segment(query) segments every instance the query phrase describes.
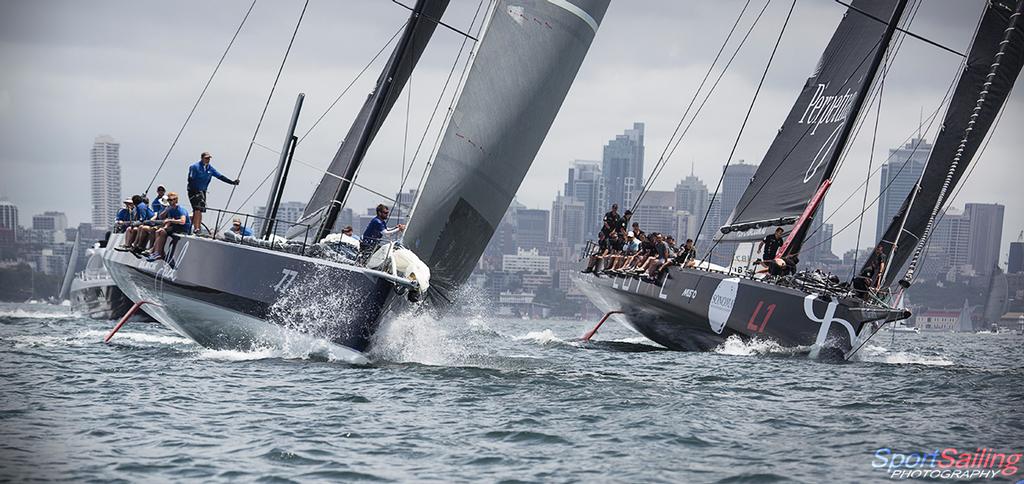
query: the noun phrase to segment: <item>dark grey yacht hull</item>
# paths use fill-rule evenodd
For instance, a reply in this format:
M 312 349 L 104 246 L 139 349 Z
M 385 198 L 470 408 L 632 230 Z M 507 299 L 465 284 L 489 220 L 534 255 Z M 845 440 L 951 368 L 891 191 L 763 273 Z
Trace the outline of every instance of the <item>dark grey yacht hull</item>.
M 876 329 L 870 322 L 905 319 L 909 312 L 870 305 L 853 298 L 838 298 L 816 294 L 725 273 L 690 268 L 672 267 L 663 285 L 659 286 L 639 279 L 582 274 L 574 280 L 583 293 L 603 312 L 621 311 L 627 324 L 641 334 L 666 348 L 687 351 L 710 351 L 734 335 L 744 339 L 758 338 L 774 340 L 783 346 L 805 348 L 816 356 L 822 351 L 848 357 L 852 348 L 873 334 Z
M 342 353 L 344 359 L 361 362 L 384 315 L 394 306 L 406 302 L 400 295 L 409 287 L 404 280 L 383 272 L 277 251 L 191 236 L 179 236 L 172 245 L 165 261 L 149 262 L 131 253 L 108 250 L 104 255 L 104 263 L 120 289 L 133 301 L 146 301 L 154 304 L 142 306 L 158 321 L 203 346 L 216 349 L 245 349 L 286 344 L 297 339 L 330 342 L 333 351 Z M 119 246 L 122 235 L 112 236 L 111 246 Z

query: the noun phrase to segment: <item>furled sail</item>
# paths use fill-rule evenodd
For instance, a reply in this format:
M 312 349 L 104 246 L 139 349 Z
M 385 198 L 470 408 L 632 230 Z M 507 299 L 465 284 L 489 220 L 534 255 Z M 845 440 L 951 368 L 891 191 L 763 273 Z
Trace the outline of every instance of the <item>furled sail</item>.
M 610 0 L 499 0 L 492 11 L 430 170 L 421 190 L 404 237 L 404 243 L 426 262 L 432 273 L 430 297 L 442 302 L 450 298 L 452 292 L 468 278 L 530 167 L 579 69 L 608 6 Z
M 940 212 L 965 172 L 993 123 L 1021 71 L 1024 58 L 1024 20 L 1020 20 L 1023 0 L 997 0 L 987 3 L 963 70 L 958 81 L 928 161 L 917 186 L 904 202 L 900 211 L 892 221 L 879 242 L 887 253 L 892 252 L 883 286 L 889 286 L 902 274 L 901 269 L 927 236 L 936 214 Z
M 307 205 L 300 223 L 317 229 L 316 237 L 308 237 L 312 240 L 319 240 L 334 230 L 338 214 L 347 196 L 367 149 L 399 96 L 432 35 L 439 20 L 447 7 L 450 0 L 418 0 L 398 42 L 378 80 L 374 89 L 368 96 L 329 167 Z M 288 234 L 288 238 L 304 238 L 308 236 L 301 226 L 295 226 Z
M 891 35 L 886 23 L 898 22 L 906 2 L 899 0 L 855 0 L 841 21 L 812 74 L 807 80 L 797 100 L 732 214 L 721 230 L 721 240 L 755 240 L 780 226 L 788 230 L 794 225 L 824 181 L 831 176 L 863 101 L 864 95 L 874 79 L 877 64 L 888 45 Z

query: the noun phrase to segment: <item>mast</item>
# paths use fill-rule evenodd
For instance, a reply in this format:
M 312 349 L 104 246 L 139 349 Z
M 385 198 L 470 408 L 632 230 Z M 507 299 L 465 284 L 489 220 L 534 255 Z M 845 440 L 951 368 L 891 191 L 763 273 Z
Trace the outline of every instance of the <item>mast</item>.
M 278 212 L 280 203 L 284 190 L 298 138 L 294 134 L 305 95 L 302 93 L 298 94 L 279 159 L 278 166 L 275 171 L 274 181 L 268 196 L 266 218 L 262 225 L 262 234 L 257 235 L 261 238 L 269 240 L 271 235 L 275 233 Z
M 436 27 L 436 19 L 440 19 L 448 4 L 448 0 L 417 0 L 399 40 L 375 86 L 362 107 L 328 169 L 307 205 L 300 223 L 316 226 L 316 237 L 311 240 L 317 241 L 332 232 L 340 212 L 349 194 L 353 179 L 357 174 L 366 152 L 409 78 Z M 288 232 L 288 239 L 304 235 L 301 227 L 296 226 L 294 230 Z
M 879 68 L 883 62 L 908 0 L 898 0 L 867 71 L 867 79 L 861 83 L 859 91 L 853 101 L 853 105 L 836 143 L 836 147 L 826 165 L 819 191 L 822 197 L 815 197 L 819 202 L 831 184 L 832 175 L 859 117 L 860 112 L 873 84 Z M 818 203 L 811 203 L 805 212 L 807 216 L 802 218 L 803 223 L 794 227 L 779 252 L 780 256 L 799 252 L 817 208 Z

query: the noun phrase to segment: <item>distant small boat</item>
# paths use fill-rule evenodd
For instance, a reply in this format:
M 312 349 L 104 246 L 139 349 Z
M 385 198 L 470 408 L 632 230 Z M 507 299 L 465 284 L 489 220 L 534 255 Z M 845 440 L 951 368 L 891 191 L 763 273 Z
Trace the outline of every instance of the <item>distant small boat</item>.
M 903 321 L 900 321 L 895 323 L 892 327 L 886 327 L 886 330 L 891 331 L 897 333 L 910 333 L 919 334 L 921 330 L 917 327 L 906 326 Z

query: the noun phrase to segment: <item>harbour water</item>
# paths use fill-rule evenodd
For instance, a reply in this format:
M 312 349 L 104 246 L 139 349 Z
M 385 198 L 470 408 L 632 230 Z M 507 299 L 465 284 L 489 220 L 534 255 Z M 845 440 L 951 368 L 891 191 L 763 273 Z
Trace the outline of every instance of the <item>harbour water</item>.
M 574 342 L 593 322 L 504 320 L 484 317 L 400 320 L 384 330 L 370 366 L 350 366 L 307 346 L 246 352 L 206 350 L 156 324 L 130 323 L 107 345 L 100 342 L 114 322 L 84 319 L 55 306 L 4 305 L 0 307 L 0 435 L 0 480 L 63 479 L 78 481 L 158 481 L 179 480 L 521 482 L 863 482 L 889 479 L 874 453 L 882 447 L 906 453 L 955 448 L 972 452 L 979 448 L 1024 451 L 1024 337 L 1010 334 L 881 334 L 851 363 L 826 363 L 762 342 L 729 342 L 710 354 L 662 351 L 616 323 L 606 324 L 592 344 Z M 996 479 L 1018 481 L 1024 470 Z

